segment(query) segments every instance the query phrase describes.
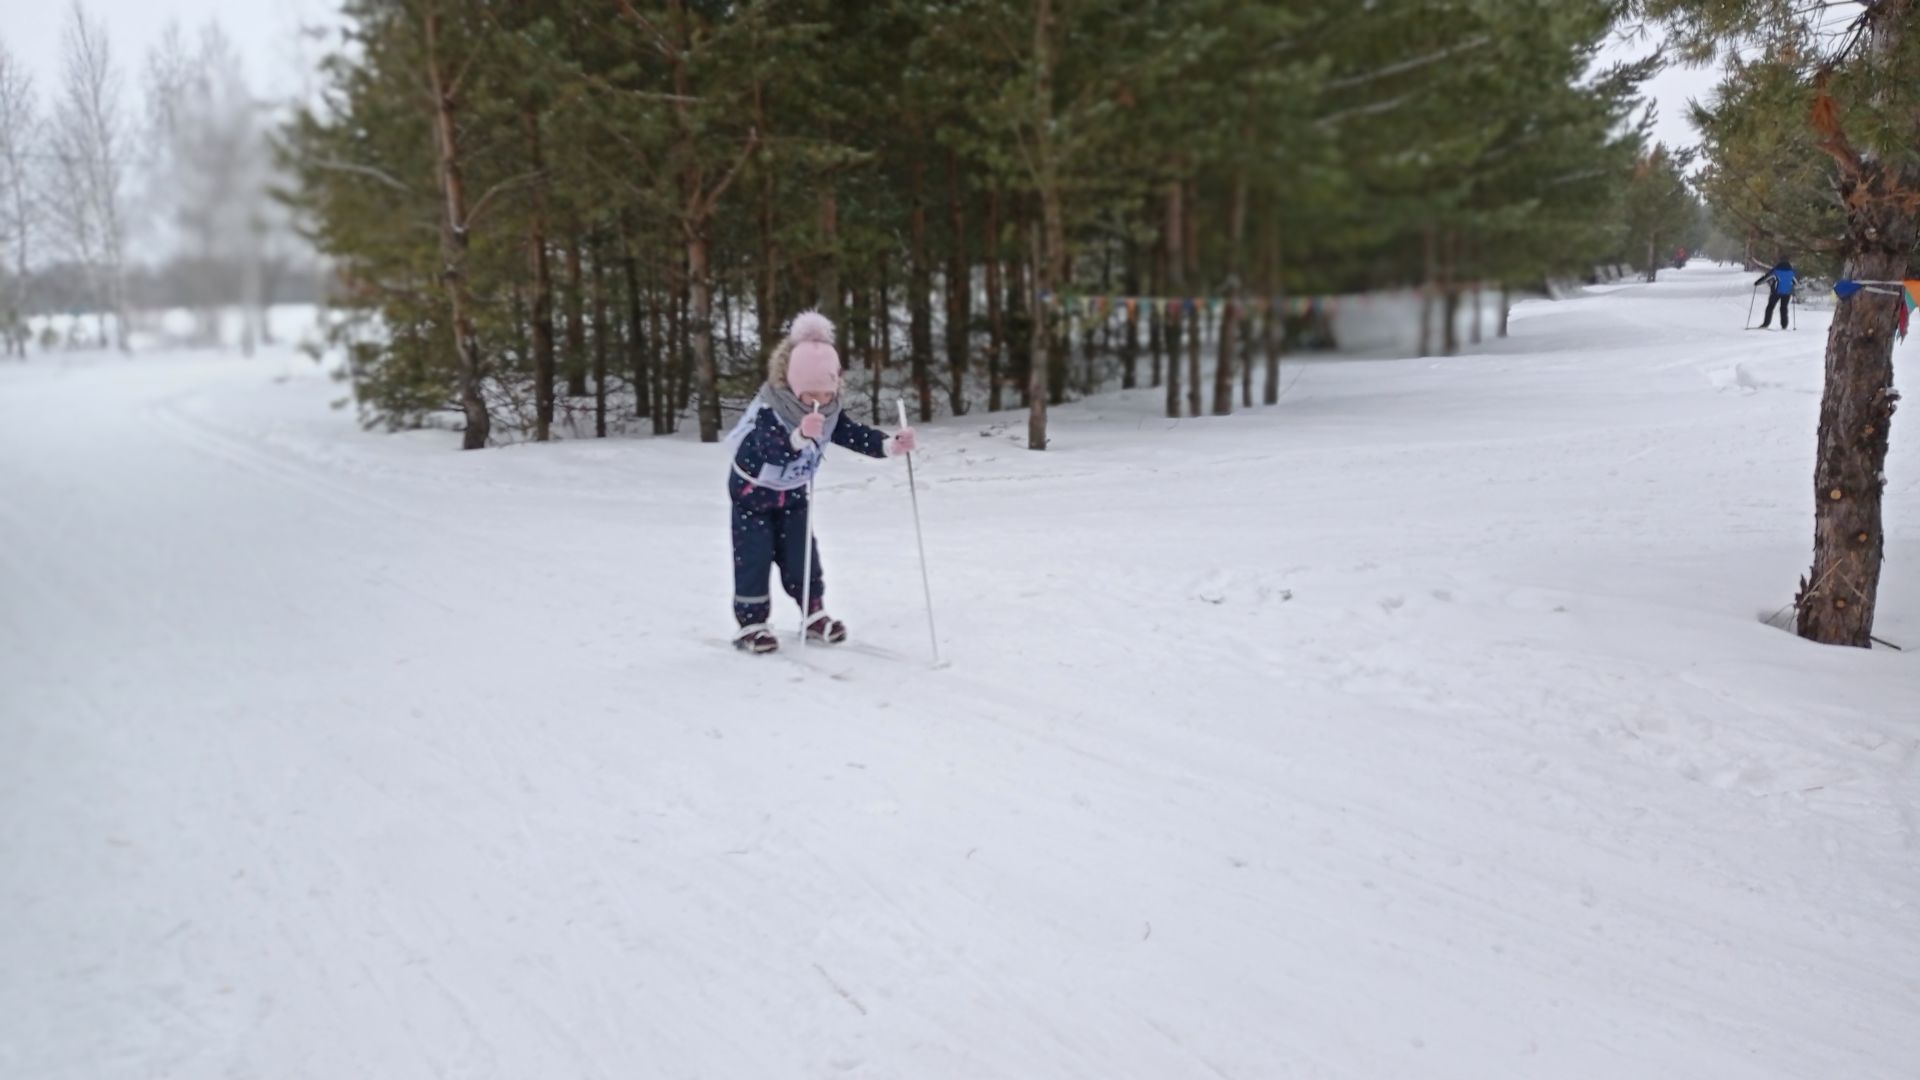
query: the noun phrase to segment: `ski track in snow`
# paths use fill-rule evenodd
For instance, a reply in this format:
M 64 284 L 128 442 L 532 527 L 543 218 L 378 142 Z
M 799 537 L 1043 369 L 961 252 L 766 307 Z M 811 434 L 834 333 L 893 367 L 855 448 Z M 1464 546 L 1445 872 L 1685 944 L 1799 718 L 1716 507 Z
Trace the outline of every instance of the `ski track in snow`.
M 1808 495 L 1826 313 L 1791 334 L 1741 334 L 1748 278 L 1701 267 L 1516 309 L 1512 336 L 1447 360 L 1287 359 L 1282 404 L 1222 420 L 1164 420 L 1158 390 L 1109 395 L 1053 411 L 1053 450 L 1030 455 L 1012 415 L 931 424 L 918 468 L 946 669 L 930 671 L 904 469 L 841 454 L 822 475 L 818 518 L 830 600 L 860 640 L 885 646 L 761 661 L 724 650 L 729 589 L 722 455 L 685 439 L 563 442 L 458 455 L 448 434 L 359 432 L 324 374 L 199 353 L 0 364 L 0 1077 L 1459 1077 L 1910 1078 L 1920 1045 L 1920 524 L 1898 478 L 1920 474 L 1920 440 L 1895 429 L 1879 633 L 1911 651 L 1815 649 L 1765 625 L 1807 563 Z

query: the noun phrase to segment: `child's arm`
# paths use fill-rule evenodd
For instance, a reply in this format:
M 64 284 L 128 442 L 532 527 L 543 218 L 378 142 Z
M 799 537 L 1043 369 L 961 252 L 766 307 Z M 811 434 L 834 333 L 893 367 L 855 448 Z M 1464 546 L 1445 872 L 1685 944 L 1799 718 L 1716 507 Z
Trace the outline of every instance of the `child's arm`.
M 859 423 L 843 412 L 832 433 L 831 442 L 873 458 L 884 458 L 888 456 L 888 436 L 879 430 Z
M 764 409 L 757 419 L 754 426 L 743 439 L 735 461 L 748 476 L 757 476 L 762 465 L 784 466 L 799 457 L 799 450 L 794 447 L 792 435 L 771 409 Z

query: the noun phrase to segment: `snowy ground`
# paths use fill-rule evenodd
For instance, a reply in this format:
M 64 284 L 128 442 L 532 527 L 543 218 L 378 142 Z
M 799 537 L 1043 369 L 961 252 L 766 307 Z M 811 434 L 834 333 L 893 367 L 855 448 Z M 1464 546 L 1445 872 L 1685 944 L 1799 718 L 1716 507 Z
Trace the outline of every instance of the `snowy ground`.
M 1292 362 L 1282 405 L 1223 420 L 1166 422 L 1151 390 L 1056 410 L 1054 450 L 1028 454 L 1016 415 L 936 424 L 918 467 L 947 670 L 845 650 L 812 665 L 731 654 L 722 456 L 687 440 L 577 441 L 458 454 L 448 434 L 368 435 L 327 404 L 343 392 L 304 361 L 156 355 L 0 364 L 0 1075 L 8 1077 L 989 1078 L 1911 1078 L 1920 1059 L 1920 489 L 1920 416 L 1896 427 L 1880 634 L 1911 651 L 1819 649 L 1764 625 L 1806 566 L 1823 314 L 1792 334 L 1741 333 L 1749 278 L 1699 268 L 1518 309 L 1511 339 L 1447 360 Z M 926 646 L 904 469 L 847 456 L 829 461 L 819 509 L 831 600 L 858 637 L 918 659 Z

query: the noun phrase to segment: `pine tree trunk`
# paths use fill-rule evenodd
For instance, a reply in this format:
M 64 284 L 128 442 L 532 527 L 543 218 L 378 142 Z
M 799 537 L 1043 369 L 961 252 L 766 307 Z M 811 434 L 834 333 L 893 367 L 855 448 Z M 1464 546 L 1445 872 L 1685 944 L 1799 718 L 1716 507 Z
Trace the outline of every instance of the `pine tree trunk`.
M 544 181 L 536 181 L 532 188 L 532 210 L 528 218 L 527 252 L 532 279 L 531 317 L 536 409 L 534 441 L 549 441 L 555 412 L 555 383 L 556 379 L 553 316 L 553 294 L 546 238 L 546 194 Z M 545 168 L 538 111 L 529 104 L 522 108 L 522 119 L 527 139 L 529 163 L 534 173 L 543 173 Z
M 1102 250 L 1101 295 L 1095 299 L 1091 327 L 1087 344 L 1089 348 L 1089 394 L 1096 393 L 1104 387 L 1110 376 L 1103 359 L 1114 354 L 1113 341 L 1113 311 L 1108 305 L 1114 290 L 1112 275 L 1113 251 L 1110 243 L 1103 243 Z
M 683 252 L 680 281 L 676 284 L 672 315 L 672 355 L 669 375 L 673 379 L 672 406 L 668 419 L 669 434 L 675 431 L 692 402 L 693 366 L 689 318 L 691 304 L 688 271 L 691 248 Z
M 1046 403 L 1054 405 L 1064 405 L 1068 399 L 1068 355 L 1073 347 L 1073 324 L 1066 308 L 1066 298 L 1059 293 L 1074 279 L 1066 252 L 1066 215 L 1056 192 L 1041 194 L 1041 256 L 1043 268 L 1042 288 L 1054 296 L 1054 304 L 1044 307 L 1039 316 L 1046 338 Z M 1033 446 L 1029 437 L 1029 450 L 1044 450 L 1044 446 Z
M 1221 307 L 1216 346 L 1216 367 L 1214 375 L 1212 414 L 1218 416 L 1232 415 L 1236 349 L 1238 343 L 1234 335 L 1240 317 L 1238 294 L 1230 290 Z
M 1123 285 L 1126 295 L 1122 302 L 1127 306 L 1124 336 L 1122 340 L 1122 389 L 1135 389 L 1138 385 L 1138 364 L 1140 348 L 1138 295 L 1140 288 L 1140 255 L 1137 245 L 1129 240 L 1126 253 L 1126 267 Z
M 712 301 L 709 271 L 709 243 L 704 222 L 698 222 L 688 238 L 688 299 L 687 326 L 697 387 L 699 437 L 702 443 L 719 442 L 720 413 L 712 325 Z
M 1033 337 L 1030 322 L 1035 316 L 1037 296 L 1034 285 L 1035 275 L 1027 253 L 1026 228 L 1019 225 L 1016 214 L 1016 255 L 1008 264 L 1007 296 L 1008 328 L 1006 339 L 1009 356 L 1008 376 L 1023 408 L 1029 407 L 1028 394 L 1031 385 L 1032 349 Z
M 1166 293 L 1166 247 L 1157 239 L 1153 254 L 1153 265 L 1149 288 L 1151 296 L 1145 299 L 1148 315 L 1148 337 L 1151 364 L 1150 371 L 1150 388 L 1161 387 L 1164 356 L 1165 321 L 1162 300 Z
M 593 258 L 592 285 L 593 350 L 591 371 L 595 404 L 595 432 L 597 438 L 605 438 L 607 434 L 608 370 L 610 343 L 614 330 L 609 308 L 604 242 L 596 242 Z M 573 250 L 578 251 L 577 241 Z
M 490 435 L 491 418 L 482 393 L 483 368 L 478 338 L 472 320 L 466 268 L 470 242 L 469 226 L 456 115 L 457 104 L 438 53 L 439 12 L 430 9 L 424 19 L 429 79 L 434 103 L 438 177 L 447 215 L 441 222 L 441 278 L 447 293 L 459 368 L 460 395 L 466 423 L 463 435 L 463 450 L 485 448 Z
M 1899 397 L 1893 383 L 1892 352 L 1902 297 L 1864 290 L 1838 303 L 1828 337 L 1816 456 L 1814 560 L 1796 599 L 1799 636 L 1821 643 L 1870 647 L 1884 547 L 1882 506 L 1891 417 Z M 1916 239 L 1917 191 L 1878 160 L 1862 161 L 1857 176 L 1842 176 L 1839 192 L 1847 208 L 1847 248 L 1843 276 L 1854 280 L 1899 281 L 1907 277 Z M 1896 15 L 1876 29 L 1877 44 L 1885 49 L 1887 36 L 1900 30 Z
M 636 418 L 653 419 L 653 365 L 650 361 L 652 350 L 657 342 L 653 330 L 643 329 L 643 314 L 637 261 L 630 239 L 623 230 L 621 238 L 623 275 L 626 293 L 628 329 L 626 339 L 629 366 L 635 395 L 634 414 Z
M 995 413 L 1002 408 L 1003 400 L 1001 366 L 1006 330 L 1002 300 L 1000 227 L 1001 191 L 996 187 L 989 193 L 984 252 L 986 298 L 988 307 L 989 339 L 987 357 L 987 374 L 989 390 L 988 410 Z
M 1080 392 L 1082 396 L 1089 396 L 1096 392 L 1100 383 L 1099 362 L 1100 350 L 1097 314 L 1097 298 L 1083 298 L 1081 333 Z
M 1207 298 L 1196 296 L 1196 302 L 1189 313 L 1191 325 L 1187 340 L 1189 359 L 1186 389 L 1189 417 L 1202 416 L 1203 394 L 1203 354 L 1202 343 L 1204 335 L 1203 313 Z M 1185 252 L 1190 273 L 1197 274 L 1199 237 L 1197 209 L 1199 205 L 1197 183 L 1189 182 L 1186 203 L 1188 211 L 1184 216 L 1187 232 Z
M 1071 343 L 1071 318 L 1065 309 L 1063 300 L 1059 308 L 1049 308 L 1044 318 L 1046 325 L 1044 360 L 1045 381 L 1049 405 L 1061 405 L 1066 403 Z
M 1181 414 L 1181 371 L 1182 359 L 1181 340 L 1186 302 L 1184 295 L 1185 275 L 1184 242 L 1185 236 L 1181 185 L 1176 182 L 1168 186 L 1166 210 L 1165 242 L 1167 246 L 1168 285 L 1174 301 L 1172 309 L 1166 312 L 1164 323 L 1164 337 L 1168 351 L 1166 371 L 1166 394 L 1165 413 L 1168 418 L 1179 418 Z
M 1483 319 L 1484 299 L 1482 285 L 1477 279 L 1472 289 L 1472 313 L 1470 342 L 1475 345 L 1481 344 L 1483 339 Z
M 585 396 L 587 390 L 587 363 L 584 330 L 584 289 L 582 277 L 582 241 L 576 229 L 569 241 L 566 254 L 567 294 L 566 357 L 567 395 L 571 397 Z
M 950 210 L 950 230 L 946 282 L 946 333 L 950 381 L 949 392 L 951 415 L 957 417 L 966 414 L 965 379 L 969 359 L 970 333 L 971 264 L 968 257 L 965 206 L 957 154 L 949 148 L 947 156 L 947 175 Z
M 846 345 L 842 350 L 844 372 L 849 376 L 864 369 L 870 363 L 873 344 L 873 308 L 871 292 L 856 285 L 849 293 L 846 310 L 848 333 Z
M 888 254 L 883 250 L 879 256 L 879 292 L 877 309 L 879 322 L 879 349 L 873 354 L 871 367 L 872 373 L 871 394 L 873 415 L 877 423 L 880 418 L 883 373 L 892 358 L 892 320 Z
M 1047 443 L 1046 427 L 1048 406 L 1047 365 L 1042 359 L 1050 352 L 1045 339 L 1052 336 L 1046 332 L 1045 325 L 1049 320 L 1050 304 L 1041 302 L 1036 298 L 1030 323 L 1029 353 L 1031 361 L 1026 394 L 1029 413 L 1028 435 L 1030 450 L 1045 450 Z M 1043 265 L 1040 222 L 1029 222 L 1029 259 L 1038 272 Z M 1043 9 L 1050 6 L 1048 0 L 1038 0 Z M 1039 281 L 1044 288 L 1044 276 Z
M 1236 345 L 1235 330 L 1241 314 L 1239 303 L 1248 191 L 1248 181 L 1244 169 L 1235 174 L 1229 210 L 1228 233 L 1228 275 L 1225 300 L 1221 310 L 1212 406 L 1212 413 L 1217 416 L 1231 415 L 1233 405 Z
M 652 434 L 657 435 L 667 434 L 667 354 L 667 329 L 663 320 L 663 304 L 657 278 L 657 266 L 650 263 L 643 293 L 646 303 L 646 332 L 644 337 L 636 333 L 636 339 L 644 346 L 635 363 L 645 364 L 640 401 L 645 409 L 640 415 L 649 418 Z M 638 295 L 629 299 L 636 324 L 640 314 Z M 629 257 L 630 262 L 635 258 L 630 250 Z
M 1262 339 L 1265 357 L 1263 404 L 1276 405 L 1279 394 L 1280 363 L 1284 340 L 1284 313 L 1280 308 L 1280 229 L 1278 215 L 1273 213 L 1267 220 L 1265 243 L 1265 272 L 1263 276 L 1267 298 L 1262 325 Z
M 779 310 L 777 270 L 780 256 L 775 232 L 774 203 L 775 179 L 769 169 L 762 179 L 761 204 L 759 217 L 760 239 L 760 259 L 755 280 L 756 354 L 762 365 L 779 340 L 784 321 Z
M 1188 355 L 1188 397 L 1189 416 L 1196 417 L 1200 415 L 1204 328 L 1202 312 L 1203 298 L 1196 298 L 1196 302 L 1188 315 L 1189 325 L 1186 336 Z
M 1284 333 L 1283 313 L 1277 310 L 1279 304 L 1275 299 L 1263 315 L 1262 330 L 1265 364 L 1263 391 L 1263 403 L 1268 406 L 1277 404 L 1280 391 L 1280 371 Z
M 1509 328 L 1509 319 L 1512 305 L 1510 288 L 1503 283 L 1499 291 L 1500 315 L 1498 323 L 1497 336 L 1504 339 L 1508 336 Z
M 930 367 L 932 356 L 931 325 L 931 275 L 927 247 L 927 211 L 925 198 L 924 163 L 917 158 L 910 165 L 911 183 L 909 295 L 910 333 L 910 373 L 918 404 L 918 420 L 923 423 L 932 420 L 933 412 Z
M 1242 406 L 1250 409 L 1253 405 L 1253 376 L 1258 346 L 1254 329 L 1253 314 L 1251 308 L 1243 312 L 1239 328 L 1240 339 L 1242 346 L 1240 370 Z
M 1424 357 L 1432 355 L 1432 330 L 1436 271 L 1435 230 L 1430 224 L 1423 231 L 1423 281 L 1421 289 L 1421 301 L 1418 355 Z
M 1449 229 L 1444 240 L 1442 269 L 1443 313 L 1442 342 L 1444 356 L 1455 356 L 1459 351 L 1458 317 L 1460 294 L 1457 278 L 1458 233 Z
M 1037 290 L 1056 298 L 1069 280 L 1063 206 L 1055 155 L 1053 0 L 1036 0 L 1034 20 L 1034 114 L 1043 119 L 1035 136 L 1040 217 L 1029 236 Z M 1036 302 L 1033 321 L 1034 366 L 1029 379 L 1028 449 L 1039 451 L 1047 448 L 1048 395 L 1047 388 L 1051 373 L 1065 362 L 1057 345 L 1063 334 L 1048 325 L 1051 305 Z M 1048 345 L 1044 362 L 1040 352 L 1043 333 Z

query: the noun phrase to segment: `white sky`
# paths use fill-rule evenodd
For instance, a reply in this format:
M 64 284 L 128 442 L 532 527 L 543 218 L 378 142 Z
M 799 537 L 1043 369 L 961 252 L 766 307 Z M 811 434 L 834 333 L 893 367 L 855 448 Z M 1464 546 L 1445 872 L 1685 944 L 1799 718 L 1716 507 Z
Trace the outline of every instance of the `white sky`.
M 1698 141 L 1698 134 L 1687 119 L 1689 98 L 1707 100 L 1718 81 L 1718 64 L 1702 68 L 1691 68 L 1672 64 L 1643 86 L 1643 93 L 1657 104 L 1657 115 L 1653 138 L 1671 147 L 1691 146 Z M 1657 36 L 1639 41 L 1617 41 L 1602 52 L 1602 63 L 1641 58 L 1654 52 L 1659 43 Z
M 282 98 L 303 93 L 309 85 L 309 74 L 324 51 L 321 42 L 301 40 L 298 31 L 302 24 L 338 27 L 337 0 L 83 0 L 88 14 L 106 27 L 114 63 L 121 69 L 127 107 L 137 109 L 147 53 L 160 39 L 168 22 L 177 20 L 190 44 L 206 21 L 217 19 L 243 59 L 250 82 L 263 97 Z M 57 88 L 64 27 L 69 23 L 72 0 L 4 0 L 5 16 L 0 21 L 0 40 L 32 74 L 43 106 Z

